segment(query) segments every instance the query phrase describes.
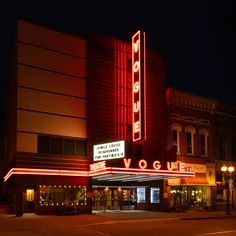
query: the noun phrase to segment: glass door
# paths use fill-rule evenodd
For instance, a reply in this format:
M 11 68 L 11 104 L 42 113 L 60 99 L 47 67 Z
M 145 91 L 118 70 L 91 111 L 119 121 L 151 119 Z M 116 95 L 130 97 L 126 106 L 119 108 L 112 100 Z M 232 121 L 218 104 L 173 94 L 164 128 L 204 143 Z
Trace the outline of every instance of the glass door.
M 33 212 L 34 212 L 34 189 L 26 189 L 26 191 L 24 193 L 24 212 L 28 213 Z

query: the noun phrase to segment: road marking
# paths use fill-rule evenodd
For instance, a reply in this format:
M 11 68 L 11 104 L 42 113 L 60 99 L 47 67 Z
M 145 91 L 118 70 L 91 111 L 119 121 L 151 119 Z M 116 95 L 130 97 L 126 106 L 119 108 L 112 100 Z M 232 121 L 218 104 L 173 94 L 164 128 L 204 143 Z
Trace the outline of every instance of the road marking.
M 135 219 L 119 220 L 115 220 L 100 222 L 84 224 L 79 225 L 76 227 L 84 227 L 100 225 L 118 224 L 126 223 L 130 223 L 145 222 L 162 221 L 169 221 L 176 220 L 180 220 L 180 218 L 160 218 L 158 219 Z
M 229 233 L 235 233 L 236 231 L 236 230 L 232 230 L 228 231 L 221 231 L 209 233 L 199 234 L 196 235 L 198 236 L 212 235 L 222 234 Z
M 99 235 L 104 236 L 113 236 L 110 234 L 104 233 L 100 231 L 94 230 L 92 230 L 92 232 L 99 236 Z

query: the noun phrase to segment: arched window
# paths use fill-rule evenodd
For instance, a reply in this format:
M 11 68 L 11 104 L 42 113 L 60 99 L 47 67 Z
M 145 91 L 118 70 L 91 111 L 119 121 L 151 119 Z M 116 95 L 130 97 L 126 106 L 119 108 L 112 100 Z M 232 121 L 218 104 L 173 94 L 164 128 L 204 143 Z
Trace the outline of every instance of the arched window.
M 200 137 L 201 151 L 201 156 L 207 156 L 208 154 L 208 140 L 207 142 L 208 138 L 207 138 L 209 135 L 209 131 L 205 129 L 200 129 L 199 132 Z
M 178 140 L 180 140 L 179 136 L 180 138 L 180 132 L 182 132 L 182 128 L 181 125 L 180 125 L 176 123 L 175 123 L 171 125 L 171 141 L 173 146 L 176 146 L 177 153 L 180 153 L 180 141 Z
M 185 128 L 187 145 L 187 154 L 192 155 L 194 154 L 194 134 L 196 133 L 196 129 L 194 128 L 195 127 L 189 126 Z

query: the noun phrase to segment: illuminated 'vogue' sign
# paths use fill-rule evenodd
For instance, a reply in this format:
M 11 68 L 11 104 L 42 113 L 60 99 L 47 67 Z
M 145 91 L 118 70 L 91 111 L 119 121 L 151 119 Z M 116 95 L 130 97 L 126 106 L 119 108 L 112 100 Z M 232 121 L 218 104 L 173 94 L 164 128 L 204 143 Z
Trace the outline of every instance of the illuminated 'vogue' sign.
M 138 31 L 137 33 L 133 35 L 132 40 L 132 109 L 132 119 L 133 125 L 132 123 L 133 131 L 133 142 L 145 139 L 145 33 L 143 32 Z
M 104 160 L 121 158 L 125 157 L 125 142 L 123 141 L 117 141 L 119 142 L 103 143 L 105 144 L 94 145 L 93 150 L 93 160 L 95 161 L 99 161 Z
M 167 162 L 165 167 L 163 166 L 162 165 L 160 161 L 156 160 L 152 162 L 152 167 L 154 171 L 165 170 L 175 172 L 192 172 L 191 167 L 186 165 L 184 162 Z M 135 168 L 130 168 L 132 159 L 129 159 L 123 158 L 125 169 L 121 168 L 117 168 L 120 170 L 134 170 L 138 172 L 147 170 L 149 171 L 152 169 L 148 169 L 147 166 L 147 161 L 143 159 L 138 161 L 138 165 L 139 169 Z M 100 161 L 102 162 L 98 162 L 91 164 L 90 165 L 90 171 L 98 171 L 106 168 L 106 162 L 104 161 Z

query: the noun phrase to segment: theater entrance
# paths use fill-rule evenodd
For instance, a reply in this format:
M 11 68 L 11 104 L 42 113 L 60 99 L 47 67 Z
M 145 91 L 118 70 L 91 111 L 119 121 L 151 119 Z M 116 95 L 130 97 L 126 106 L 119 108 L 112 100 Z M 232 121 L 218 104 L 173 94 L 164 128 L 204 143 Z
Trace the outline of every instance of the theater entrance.
M 95 187 L 94 189 L 93 204 L 93 210 L 129 210 L 136 209 L 137 197 L 137 193 L 136 188 L 131 188 L 111 187 L 106 187 L 102 186 L 104 187 Z

